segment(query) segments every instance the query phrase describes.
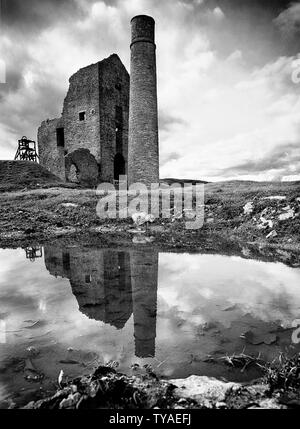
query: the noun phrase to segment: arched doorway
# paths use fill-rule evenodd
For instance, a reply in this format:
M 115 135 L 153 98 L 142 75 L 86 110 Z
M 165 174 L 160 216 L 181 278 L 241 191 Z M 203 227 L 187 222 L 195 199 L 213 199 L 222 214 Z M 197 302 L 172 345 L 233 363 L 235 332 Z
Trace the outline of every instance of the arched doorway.
M 119 176 L 121 175 L 125 175 L 125 160 L 123 156 L 119 153 L 117 153 L 114 158 L 114 179 L 115 181 L 119 181 Z
M 69 153 L 65 157 L 65 166 L 66 180 L 72 182 L 79 183 L 84 186 L 93 188 L 98 185 L 99 168 L 95 158 L 88 149 L 81 148 Z

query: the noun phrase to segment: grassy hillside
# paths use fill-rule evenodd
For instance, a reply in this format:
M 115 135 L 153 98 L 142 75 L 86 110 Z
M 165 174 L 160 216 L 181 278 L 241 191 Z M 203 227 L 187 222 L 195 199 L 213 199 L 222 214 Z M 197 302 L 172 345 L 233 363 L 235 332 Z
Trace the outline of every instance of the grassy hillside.
M 61 183 L 60 179 L 38 164 L 33 162 L 25 161 L 0 161 L 0 192 L 29 188 L 46 187 L 54 186 Z

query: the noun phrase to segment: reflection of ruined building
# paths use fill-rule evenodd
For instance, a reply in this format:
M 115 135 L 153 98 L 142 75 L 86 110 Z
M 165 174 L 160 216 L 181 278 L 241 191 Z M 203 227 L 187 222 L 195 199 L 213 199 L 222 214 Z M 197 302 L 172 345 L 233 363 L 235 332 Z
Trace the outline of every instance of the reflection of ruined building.
M 94 186 L 99 181 L 112 182 L 127 171 L 129 95 L 129 75 L 118 56 L 115 54 L 104 60 L 81 69 L 70 78 L 70 86 L 64 102 L 62 115 L 60 118 L 44 121 L 38 131 L 38 141 L 40 164 L 62 179 L 71 181 L 80 182 L 89 186 Z
M 141 357 L 155 356 L 157 290 L 158 253 L 150 250 L 126 252 L 115 250 L 76 248 L 63 249 L 47 245 L 45 249 L 45 265 L 51 275 L 69 278 L 73 293 L 76 297 L 81 312 L 90 318 L 107 323 L 119 329 L 123 328 L 133 313 L 134 319 L 134 331 L 136 356 Z
M 155 24 L 153 18 L 140 14 L 132 19 L 131 67 L 130 94 L 129 98 L 129 75 L 118 56 L 114 54 L 104 60 L 81 69 L 70 78 L 69 90 L 64 101 L 61 118 L 43 121 L 38 131 L 38 141 L 40 164 L 62 179 L 83 184 L 87 186 L 94 186 L 101 182 L 111 182 L 118 181 L 120 175 L 129 174 L 129 183 L 139 182 L 147 184 L 159 182 L 157 96 L 156 73 L 156 49 L 154 33 Z

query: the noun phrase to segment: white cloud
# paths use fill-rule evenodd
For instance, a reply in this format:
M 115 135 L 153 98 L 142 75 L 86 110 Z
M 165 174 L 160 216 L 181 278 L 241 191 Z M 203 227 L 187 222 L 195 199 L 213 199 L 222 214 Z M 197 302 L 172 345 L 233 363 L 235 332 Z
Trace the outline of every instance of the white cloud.
M 217 20 L 221 20 L 225 18 L 225 15 L 220 7 L 216 7 L 213 11 L 213 13 L 215 17 Z
M 283 11 L 274 21 L 277 26 L 278 26 L 284 37 L 289 38 L 293 37 L 300 32 L 300 4 L 295 2 L 290 5 L 290 7 Z
M 242 50 L 236 50 L 230 54 L 227 58 L 227 61 L 231 61 L 233 62 L 242 60 L 243 56 L 242 52 L 240 51 Z

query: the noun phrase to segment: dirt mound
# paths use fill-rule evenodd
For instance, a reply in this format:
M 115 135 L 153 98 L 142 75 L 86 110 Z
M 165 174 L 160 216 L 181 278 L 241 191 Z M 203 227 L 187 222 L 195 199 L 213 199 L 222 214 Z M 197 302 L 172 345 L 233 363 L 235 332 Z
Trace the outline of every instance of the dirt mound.
M 25 161 L 0 161 L 0 190 L 1 192 L 21 189 L 26 188 L 47 187 L 60 185 L 63 183 L 60 179 L 38 164 L 33 162 Z

